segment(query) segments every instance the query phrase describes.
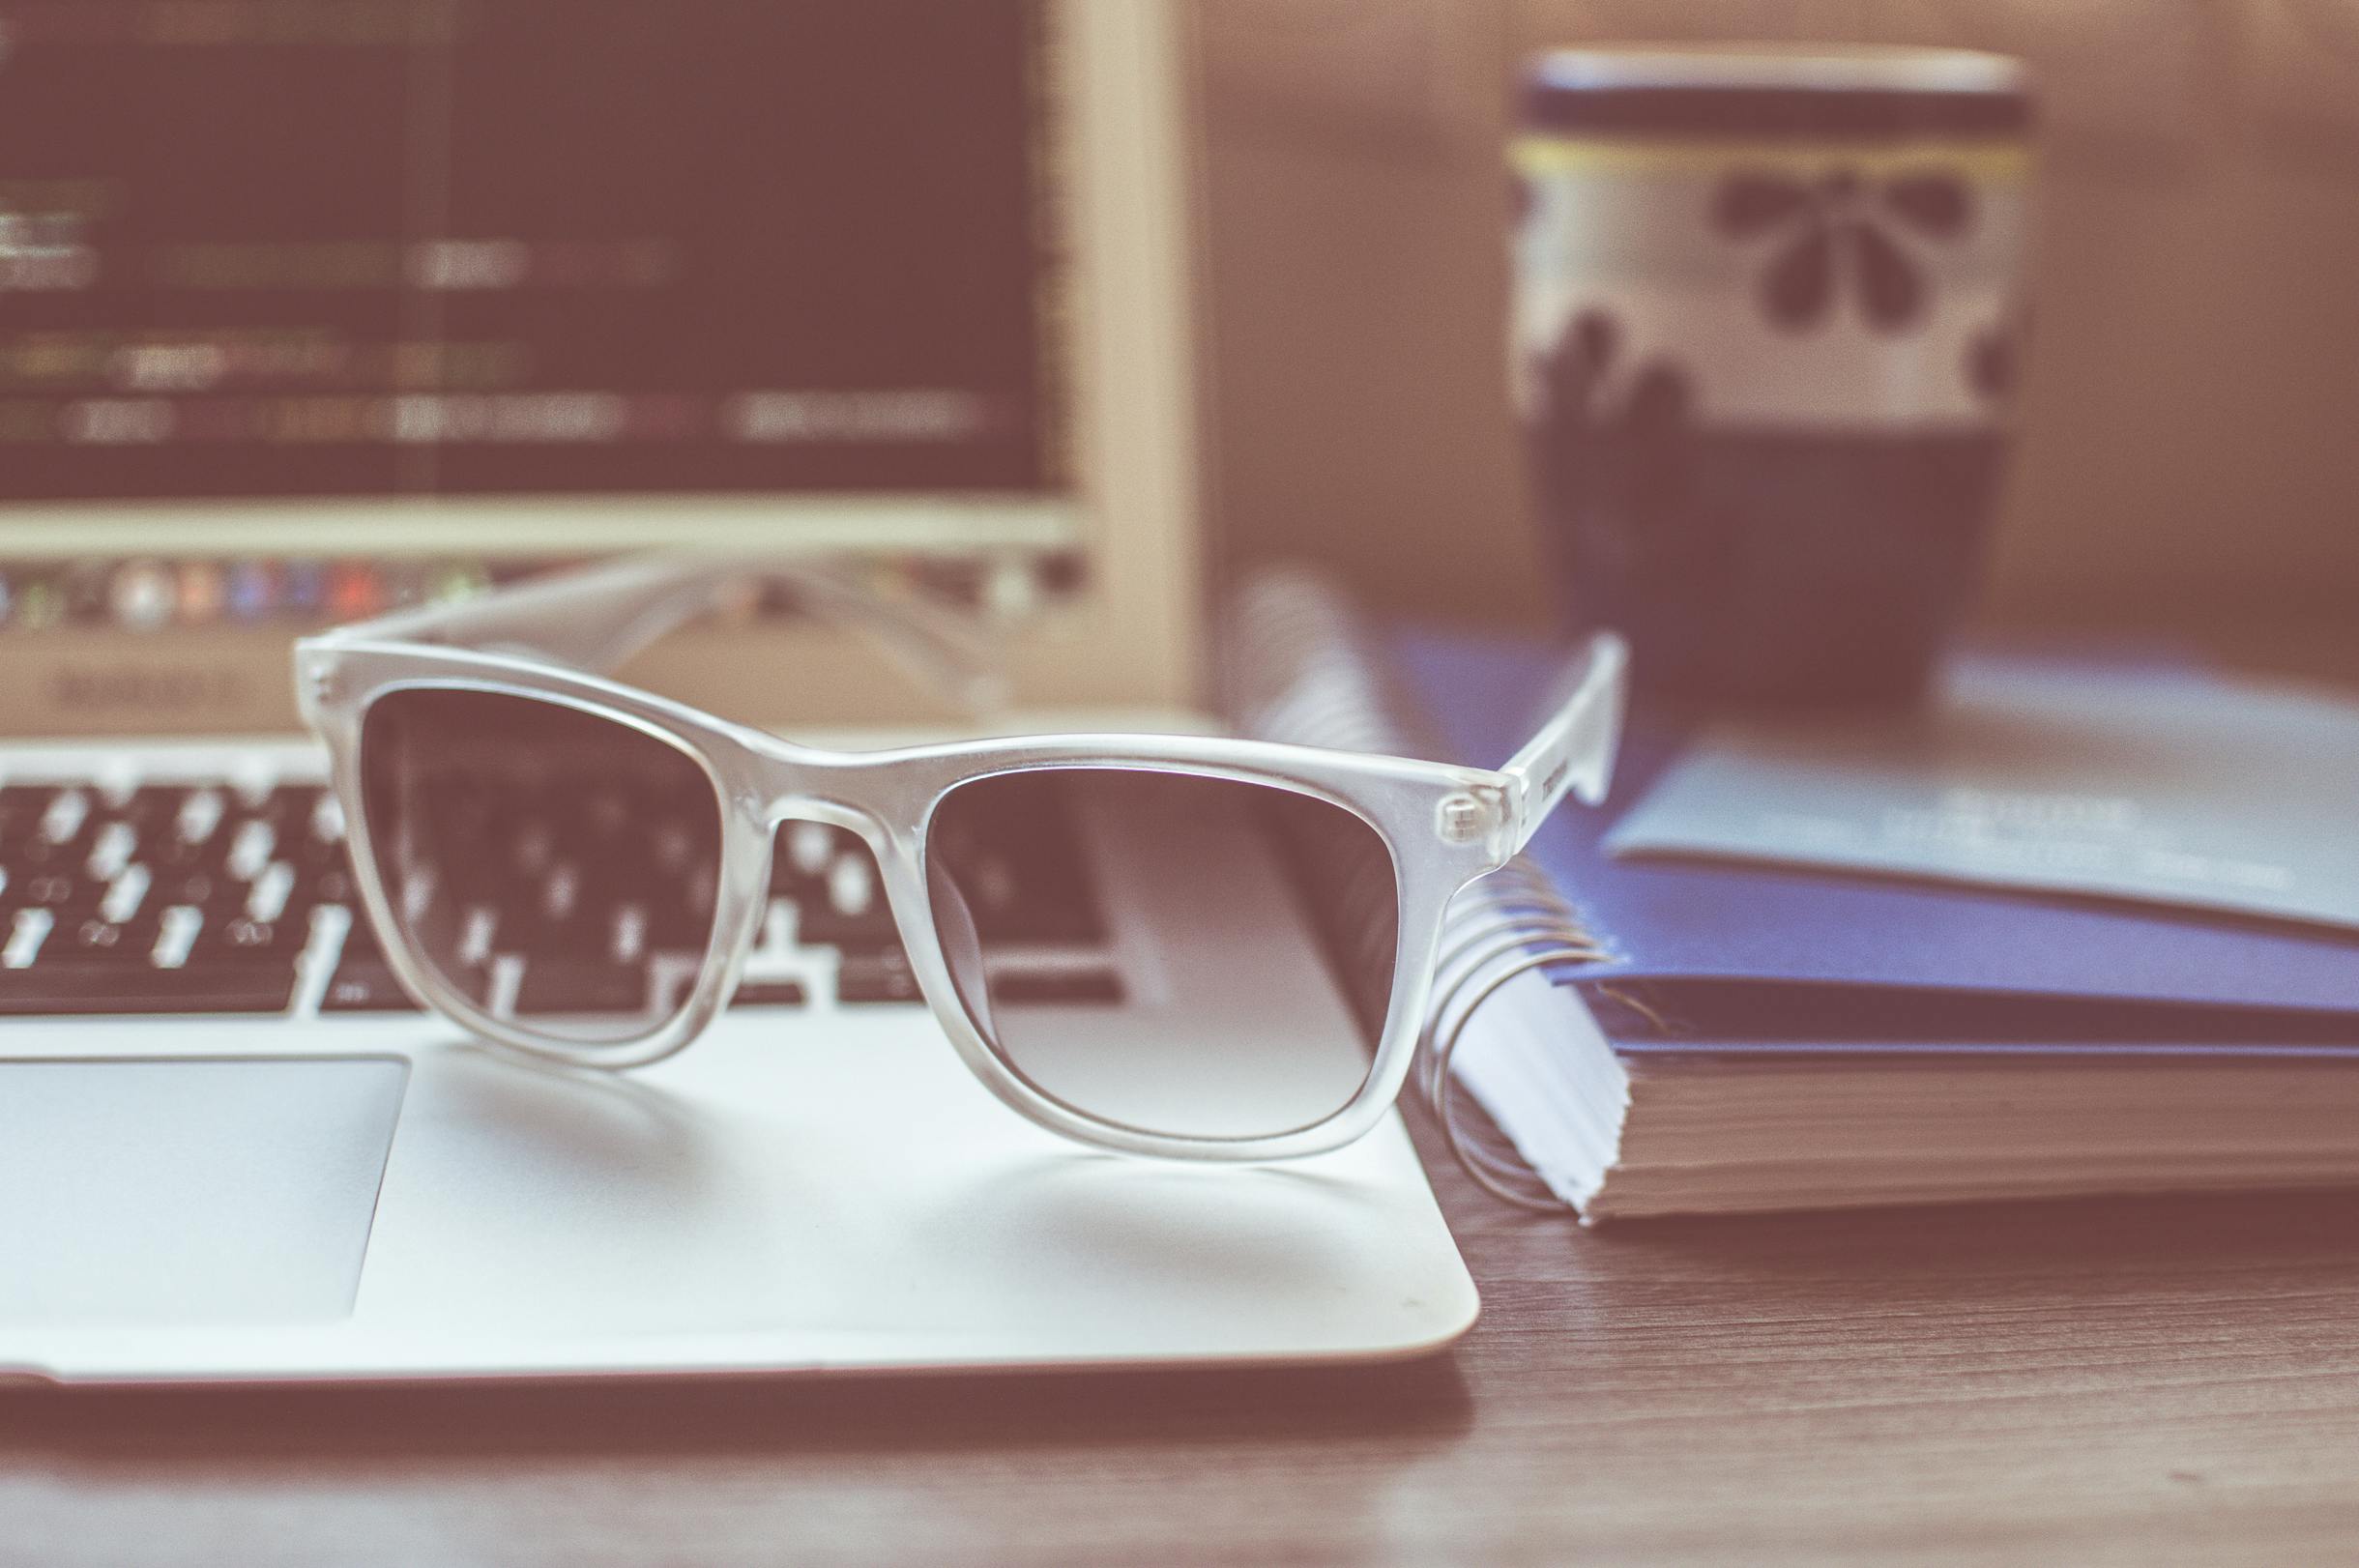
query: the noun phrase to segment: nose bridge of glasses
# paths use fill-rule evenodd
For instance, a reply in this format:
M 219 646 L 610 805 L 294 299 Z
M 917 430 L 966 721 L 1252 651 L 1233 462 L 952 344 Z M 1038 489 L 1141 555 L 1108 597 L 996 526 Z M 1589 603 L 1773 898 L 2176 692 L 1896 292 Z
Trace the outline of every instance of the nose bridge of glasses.
M 776 759 L 752 789 L 759 812 L 773 835 L 784 826 L 806 822 L 840 829 L 864 843 L 882 870 L 904 844 L 917 818 L 922 801 L 915 797 L 903 799 L 915 785 L 889 770 L 874 769 L 856 758 Z
M 820 824 L 852 833 L 879 852 L 893 835 L 891 801 L 880 796 L 858 758 L 762 737 L 748 749 L 725 786 L 772 830 L 800 821 Z
M 773 830 L 785 825 L 801 822 L 821 824 L 848 831 L 868 844 L 872 851 L 883 849 L 892 832 L 878 812 L 824 794 L 797 789 L 772 796 L 764 808 L 765 824 Z
M 769 799 L 765 815 L 773 835 L 783 825 L 809 822 L 840 829 L 859 837 L 882 868 L 892 852 L 889 846 L 913 827 L 932 785 L 891 774 L 884 778 L 858 763 L 845 767 L 823 766 L 781 775 L 787 786 Z M 932 898 L 934 944 L 971 1021 L 989 1038 L 997 1038 L 984 976 L 982 947 L 975 915 L 964 895 L 950 879 L 933 879 L 928 884 Z M 846 797 L 855 776 L 866 785 L 858 803 Z

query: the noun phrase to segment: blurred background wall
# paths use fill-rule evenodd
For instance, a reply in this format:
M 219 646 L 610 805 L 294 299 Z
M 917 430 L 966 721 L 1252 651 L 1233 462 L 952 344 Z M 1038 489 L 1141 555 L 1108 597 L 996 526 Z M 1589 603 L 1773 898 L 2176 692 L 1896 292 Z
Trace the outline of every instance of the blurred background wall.
M 1613 39 L 1829 39 L 1965 44 L 2026 55 L 2042 86 L 2044 140 L 2034 335 L 2015 470 L 1984 604 L 1995 618 L 2094 624 L 2255 616 L 2352 624 L 2359 595 L 2359 0 L 1191 0 L 1203 122 L 1211 471 L 1209 491 L 1226 566 L 1273 556 L 1306 556 L 1338 566 L 1376 602 L 1514 625 L 1547 619 L 1504 392 L 1505 187 L 1500 155 L 1517 59 L 1549 44 Z

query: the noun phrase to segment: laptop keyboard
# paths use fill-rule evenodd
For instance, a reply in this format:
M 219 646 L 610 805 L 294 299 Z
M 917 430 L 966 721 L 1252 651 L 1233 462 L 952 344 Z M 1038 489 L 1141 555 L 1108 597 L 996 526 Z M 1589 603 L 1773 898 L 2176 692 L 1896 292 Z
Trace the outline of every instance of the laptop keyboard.
M 304 1015 L 414 1009 L 393 974 L 359 903 L 337 802 L 322 783 L 185 779 L 167 783 L 88 778 L 0 784 L 0 1014 L 273 1013 Z M 770 901 L 735 1005 L 806 1005 L 916 1002 L 919 996 L 868 849 L 856 835 L 822 824 L 783 824 L 773 850 Z M 1108 1002 L 1121 999 L 1073 825 L 1016 824 L 976 919 L 984 934 L 1038 952 L 1039 968 L 1010 981 L 1033 1002 Z M 599 929 L 601 911 L 584 911 L 588 929 Z

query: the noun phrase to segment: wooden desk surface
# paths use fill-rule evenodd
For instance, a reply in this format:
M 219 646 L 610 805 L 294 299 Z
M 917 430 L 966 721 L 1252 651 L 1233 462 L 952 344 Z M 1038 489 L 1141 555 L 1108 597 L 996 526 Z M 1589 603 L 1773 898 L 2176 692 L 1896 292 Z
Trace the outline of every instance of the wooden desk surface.
M 1653 1561 L 2326 1562 L 2359 1560 L 2359 1194 L 2096 1203 L 1669 1223 L 1599 1234 L 1496 1206 L 1459 1176 L 1414 1110 L 1412 1121 L 1486 1302 L 1483 1321 L 1452 1354 L 1406 1366 L 1336 1372 L 325 1393 L 0 1394 L 0 1567 L 130 1564 L 892 1562 Z M 2255 659 L 2257 667 L 2359 682 L 2359 655 L 2342 629 Z
M 1600 1234 L 1495 1208 L 1450 1169 L 1418 1129 L 1486 1302 L 1484 1321 L 1452 1355 L 1406 1366 L 1341 1372 L 283 1394 L 12 1394 L 0 1399 L 0 1564 L 861 1561 L 1884 1561 L 1907 1556 L 2076 1562 L 2349 1560 L 2359 1550 L 2359 1196 L 2119 1203 L 1661 1225 Z

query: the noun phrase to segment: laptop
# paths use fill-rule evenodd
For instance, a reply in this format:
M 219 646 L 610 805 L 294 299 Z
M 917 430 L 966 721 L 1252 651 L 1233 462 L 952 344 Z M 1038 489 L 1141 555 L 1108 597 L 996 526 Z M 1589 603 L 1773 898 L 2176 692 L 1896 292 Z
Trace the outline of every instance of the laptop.
M 80 0 L 10 18 L 0 127 L 0 1379 L 152 1383 L 1163 1365 L 1393 1357 L 1445 1346 L 1473 1321 L 1475 1293 L 1399 1122 L 1333 1154 L 1278 1167 L 1201 1167 L 1092 1153 L 1029 1124 L 974 1081 L 918 1000 L 859 842 L 821 824 L 789 825 L 774 845 L 769 915 L 736 1005 L 685 1054 L 638 1073 L 600 1075 L 523 1065 L 475 1045 L 402 994 L 358 908 L 322 759 L 295 725 L 287 650 L 305 629 L 642 546 L 859 560 L 883 582 L 958 597 L 1004 628 L 1020 711 L 1040 728 L 1203 724 L 1178 20 L 1161 5 L 1052 0 L 539 6 L 512 0 L 325 7 Z M 934 732 L 950 720 L 861 649 L 758 598 L 646 655 L 625 677 L 723 712 L 842 742 Z M 1001 913 L 1073 948 L 1077 1004 L 1106 1005 L 1110 950 L 1076 912 L 1126 874 L 1068 843 L 1013 871 Z M 1218 989 L 1202 932 L 1165 930 L 1148 944 L 1163 973 Z M 1222 898 L 1238 925 L 1296 918 L 1243 869 Z M 1341 996 L 1285 1027 L 1352 1029 Z

